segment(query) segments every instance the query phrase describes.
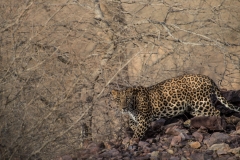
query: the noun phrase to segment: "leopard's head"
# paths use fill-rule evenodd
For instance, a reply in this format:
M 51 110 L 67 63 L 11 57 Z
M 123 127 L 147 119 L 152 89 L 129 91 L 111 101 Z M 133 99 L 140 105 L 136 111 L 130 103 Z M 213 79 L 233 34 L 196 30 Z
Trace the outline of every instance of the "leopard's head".
M 129 106 L 130 105 L 132 104 L 131 100 L 132 96 L 132 92 L 131 89 L 127 89 L 125 90 L 112 90 L 111 93 L 112 96 L 114 101 L 117 103 L 117 107 L 122 110 L 125 111 L 126 111 Z

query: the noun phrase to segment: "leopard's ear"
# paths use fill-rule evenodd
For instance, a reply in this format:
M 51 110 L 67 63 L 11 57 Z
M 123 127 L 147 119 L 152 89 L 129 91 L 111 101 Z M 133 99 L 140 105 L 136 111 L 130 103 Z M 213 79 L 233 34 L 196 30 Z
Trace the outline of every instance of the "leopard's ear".
M 112 90 L 111 92 L 111 96 L 112 95 L 114 99 L 117 98 L 118 91 L 116 90 Z

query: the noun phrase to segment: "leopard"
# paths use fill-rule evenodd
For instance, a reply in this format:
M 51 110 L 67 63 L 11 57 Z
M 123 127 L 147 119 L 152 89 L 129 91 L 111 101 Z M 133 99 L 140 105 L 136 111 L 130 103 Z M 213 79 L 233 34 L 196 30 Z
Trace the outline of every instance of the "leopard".
M 147 87 L 141 86 L 137 86 L 127 87 L 121 90 L 113 89 L 111 92 L 112 98 L 116 105 L 118 109 L 122 110 L 123 113 L 127 113 L 130 117 L 129 122 L 130 127 L 134 133 L 132 138 L 137 140 L 142 139 L 146 131 L 152 122 L 158 119 L 163 118 L 171 118 L 185 113 L 186 112 L 195 117 L 198 116 L 220 116 L 220 111 L 215 107 L 213 103 L 214 97 L 227 108 L 231 110 L 236 112 L 240 112 L 240 108 L 229 103 L 221 94 L 220 90 L 212 79 L 207 76 L 199 74 L 186 74 L 165 80 L 157 84 Z

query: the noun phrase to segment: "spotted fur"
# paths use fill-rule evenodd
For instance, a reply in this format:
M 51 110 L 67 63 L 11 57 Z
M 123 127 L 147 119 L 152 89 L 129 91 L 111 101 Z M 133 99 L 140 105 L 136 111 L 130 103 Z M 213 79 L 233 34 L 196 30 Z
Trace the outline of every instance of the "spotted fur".
M 206 76 L 202 75 L 184 75 L 170 79 L 169 79 L 155 85 L 148 87 L 139 86 L 135 87 L 130 87 L 124 90 L 112 90 L 112 94 L 113 98 L 117 103 L 119 108 L 125 112 L 129 113 L 130 117 L 130 126 L 133 130 L 134 134 L 133 138 L 142 138 L 150 123 L 155 120 L 161 118 L 168 118 L 172 117 L 188 112 L 194 116 L 220 116 L 220 111 L 215 108 L 212 101 L 213 95 L 226 107 L 239 113 L 240 109 L 227 102 L 225 98 L 221 95 L 219 90 L 217 86 L 212 79 Z

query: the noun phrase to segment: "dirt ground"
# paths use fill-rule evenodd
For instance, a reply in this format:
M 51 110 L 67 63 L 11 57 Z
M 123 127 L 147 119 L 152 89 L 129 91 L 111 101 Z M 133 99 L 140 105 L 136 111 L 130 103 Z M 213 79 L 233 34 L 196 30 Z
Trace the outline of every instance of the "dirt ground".
M 119 89 L 129 86 L 138 85 L 149 86 L 175 76 L 187 73 L 198 73 L 207 75 L 213 79 L 221 89 L 232 90 L 240 90 L 240 2 L 236 0 L 216 0 L 209 2 L 201 0 L 194 1 L 184 0 L 175 1 L 147 0 L 55 0 L 51 1 L 37 0 L 0 1 L 0 88 L 0 159 L 51 159 L 62 155 L 74 153 L 83 148 L 85 141 L 105 142 L 118 141 L 124 137 L 123 131 L 127 125 L 127 118 L 118 111 L 112 103 L 109 93 L 112 88 Z

